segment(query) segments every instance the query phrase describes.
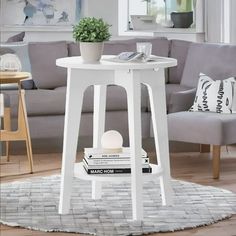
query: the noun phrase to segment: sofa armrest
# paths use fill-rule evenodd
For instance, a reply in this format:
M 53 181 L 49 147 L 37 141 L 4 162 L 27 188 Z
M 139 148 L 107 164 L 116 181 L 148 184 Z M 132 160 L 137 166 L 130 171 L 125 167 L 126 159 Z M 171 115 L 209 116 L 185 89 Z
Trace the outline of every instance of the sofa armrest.
M 170 100 L 168 112 L 169 113 L 184 111 L 189 110 L 192 105 L 193 104 L 196 92 L 196 88 L 194 88 L 188 90 L 174 93 L 171 95 Z

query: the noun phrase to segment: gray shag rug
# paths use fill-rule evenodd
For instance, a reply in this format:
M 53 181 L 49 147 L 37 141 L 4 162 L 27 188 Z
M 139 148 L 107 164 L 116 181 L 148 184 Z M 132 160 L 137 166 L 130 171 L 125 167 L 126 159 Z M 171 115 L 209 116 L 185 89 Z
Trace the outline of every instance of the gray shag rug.
M 131 222 L 132 214 L 130 183 L 104 183 L 103 190 L 102 200 L 91 200 L 91 182 L 77 179 L 74 179 L 70 214 L 62 216 L 58 214 L 58 210 L 60 179 L 60 174 L 48 177 L 32 178 L 22 182 L 5 183 L 1 185 L 1 199 L 0 203 L 1 211 L 0 222 L 9 226 L 18 226 L 30 229 L 50 232 L 54 231 L 83 233 L 106 236 L 119 235 L 140 235 L 157 232 L 163 232 L 181 230 L 194 227 L 208 225 L 223 219 L 231 217 L 232 214 L 236 214 L 236 194 L 223 189 L 175 180 L 172 181 L 174 192 L 174 205 L 166 207 L 161 205 L 161 199 L 158 179 L 144 183 L 144 211 L 145 219 L 141 222 Z

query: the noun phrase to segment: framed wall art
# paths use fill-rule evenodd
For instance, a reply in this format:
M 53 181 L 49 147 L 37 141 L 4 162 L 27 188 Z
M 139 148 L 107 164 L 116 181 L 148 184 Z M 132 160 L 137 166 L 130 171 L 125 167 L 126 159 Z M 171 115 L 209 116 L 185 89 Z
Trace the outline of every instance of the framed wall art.
M 71 25 L 79 20 L 81 16 L 81 0 L 1 0 L 1 4 L 2 22 L 3 25 L 14 26 L 42 26 L 63 25 L 63 26 L 67 25 Z

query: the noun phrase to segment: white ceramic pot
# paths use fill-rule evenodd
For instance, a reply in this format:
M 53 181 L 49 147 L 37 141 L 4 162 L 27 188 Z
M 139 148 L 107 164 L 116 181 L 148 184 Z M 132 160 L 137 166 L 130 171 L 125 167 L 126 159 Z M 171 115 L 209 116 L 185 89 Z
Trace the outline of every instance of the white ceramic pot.
M 80 50 L 82 58 L 84 62 L 95 62 L 100 61 L 103 50 L 104 42 L 80 42 Z

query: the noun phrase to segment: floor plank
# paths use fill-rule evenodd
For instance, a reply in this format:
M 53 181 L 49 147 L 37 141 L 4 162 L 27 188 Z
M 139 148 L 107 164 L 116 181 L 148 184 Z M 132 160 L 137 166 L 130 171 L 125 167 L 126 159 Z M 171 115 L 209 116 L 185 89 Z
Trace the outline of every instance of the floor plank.
M 209 185 L 224 188 L 232 191 L 236 193 L 236 146 L 230 146 L 227 151 L 224 147 L 223 149 L 221 167 L 221 178 L 217 180 L 212 179 L 212 174 L 211 159 L 208 153 L 177 153 L 171 154 L 171 172 L 173 178 L 188 181 L 205 185 Z M 61 153 L 51 153 L 49 154 L 35 154 L 34 157 L 35 173 L 32 175 L 27 173 L 29 170 L 28 163 L 26 155 L 15 155 L 11 157 L 10 163 L 6 163 L 4 156 L 0 159 L 0 172 L 1 182 L 6 182 L 24 179 L 34 176 L 45 176 L 60 173 L 61 161 Z M 152 234 L 152 236 L 229 236 L 236 236 L 236 215 L 235 215 L 229 219 L 207 226 L 170 233 L 162 233 Z M 10 227 L 1 225 L 0 230 L 0 236 L 47 236 L 51 235 L 66 236 L 79 236 L 82 234 L 54 233 L 48 233 L 24 229 L 17 227 Z M 155 163 L 155 157 L 154 153 L 149 153 L 152 162 Z M 78 153 L 77 157 L 77 161 L 82 160 L 82 153 Z

